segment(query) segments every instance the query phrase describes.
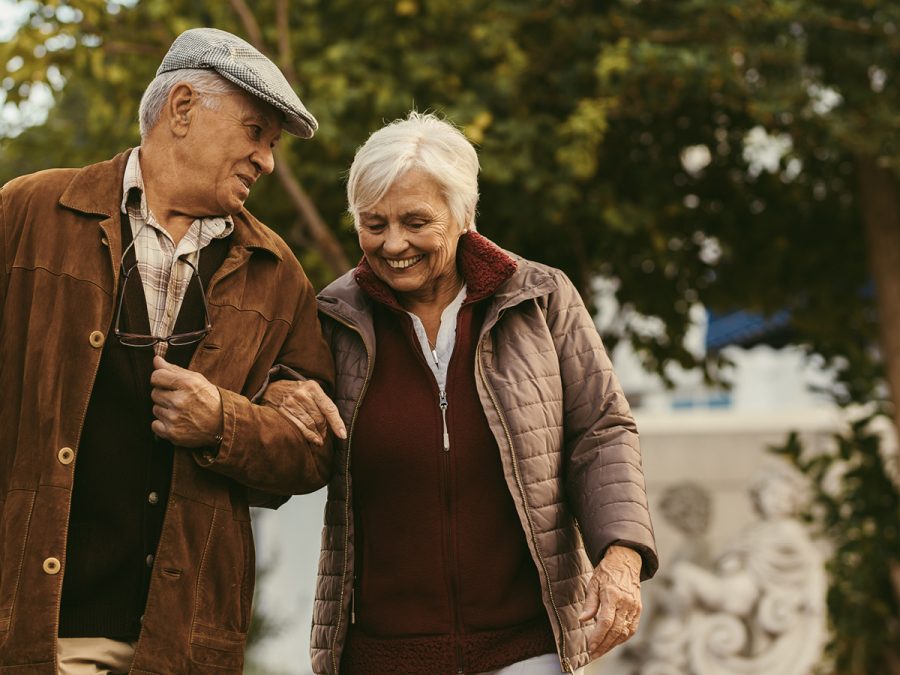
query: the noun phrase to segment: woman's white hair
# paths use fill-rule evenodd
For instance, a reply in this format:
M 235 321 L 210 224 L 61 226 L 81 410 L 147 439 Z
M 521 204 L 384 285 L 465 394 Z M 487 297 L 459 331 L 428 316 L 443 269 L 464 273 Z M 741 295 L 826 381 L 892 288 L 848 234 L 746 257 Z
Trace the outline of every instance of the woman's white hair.
M 219 96 L 242 91 L 239 87 L 211 70 L 201 69 L 178 69 L 158 75 L 150 82 L 141 99 L 139 111 L 139 119 L 141 138 L 145 139 L 158 121 L 172 89 L 179 83 L 188 83 L 199 93 L 201 105 L 214 110 L 217 106 Z
M 475 214 L 479 195 L 477 178 L 479 169 L 478 157 L 474 148 L 459 129 L 433 114 L 412 111 L 406 119 L 399 119 L 372 133 L 364 145 L 358 149 L 350 169 L 347 190 L 349 210 L 354 219 L 355 228 L 359 229 L 359 214 L 380 201 L 397 179 L 413 168 L 423 169 L 437 182 L 455 221 L 465 229 L 475 229 Z

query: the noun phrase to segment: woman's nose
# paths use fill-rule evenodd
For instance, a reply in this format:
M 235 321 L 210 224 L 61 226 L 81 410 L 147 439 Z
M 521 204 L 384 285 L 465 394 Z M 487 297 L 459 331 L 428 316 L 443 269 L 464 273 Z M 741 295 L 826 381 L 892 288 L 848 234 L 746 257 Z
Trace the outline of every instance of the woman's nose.
M 384 252 L 390 254 L 397 254 L 403 252 L 407 247 L 406 235 L 400 227 L 390 226 L 386 229 L 383 247 Z

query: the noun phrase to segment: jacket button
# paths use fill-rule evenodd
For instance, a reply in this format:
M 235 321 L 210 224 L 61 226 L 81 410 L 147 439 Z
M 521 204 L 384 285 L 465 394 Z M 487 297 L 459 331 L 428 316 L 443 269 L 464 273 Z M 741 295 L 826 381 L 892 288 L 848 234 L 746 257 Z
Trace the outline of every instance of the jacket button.
M 154 558 L 154 557 L 151 553 L 146 556 L 145 562 L 147 567 L 149 568 L 153 566 Z
M 75 454 L 72 448 L 64 447 L 59 450 L 58 455 L 58 459 L 61 464 L 66 465 L 70 464 L 74 461 Z
M 148 498 L 148 503 L 151 505 L 155 505 L 158 503 L 159 499 L 158 493 L 154 491 L 153 491 L 149 493 Z
M 105 341 L 105 335 L 100 331 L 92 331 L 89 337 L 89 341 L 92 347 L 97 348 L 102 347 Z
M 54 557 L 48 557 L 43 563 L 43 568 L 44 572 L 50 575 L 55 575 L 60 571 L 61 567 L 60 561 Z

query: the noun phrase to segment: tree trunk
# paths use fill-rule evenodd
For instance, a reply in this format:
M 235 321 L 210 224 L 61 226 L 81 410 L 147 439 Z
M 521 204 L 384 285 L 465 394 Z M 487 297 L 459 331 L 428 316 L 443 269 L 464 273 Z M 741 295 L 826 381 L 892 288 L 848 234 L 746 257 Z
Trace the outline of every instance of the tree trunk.
M 897 440 L 900 444 L 900 188 L 900 182 L 890 169 L 878 166 L 873 157 L 858 158 L 859 195 L 867 242 L 869 269 L 874 282 L 879 320 L 879 341 L 886 374 L 889 392 L 893 406 L 893 419 Z M 892 675 L 900 675 L 900 645 L 894 645 L 885 656 L 887 671 Z M 900 605 L 900 561 L 894 560 L 891 564 L 891 578 L 898 607 Z
M 879 321 L 879 341 L 886 374 L 889 394 L 893 405 L 893 418 L 898 440 L 900 440 L 900 188 L 900 182 L 890 169 L 878 166 L 874 158 L 864 157 L 858 159 L 859 194 L 866 237 L 870 272 L 874 283 Z

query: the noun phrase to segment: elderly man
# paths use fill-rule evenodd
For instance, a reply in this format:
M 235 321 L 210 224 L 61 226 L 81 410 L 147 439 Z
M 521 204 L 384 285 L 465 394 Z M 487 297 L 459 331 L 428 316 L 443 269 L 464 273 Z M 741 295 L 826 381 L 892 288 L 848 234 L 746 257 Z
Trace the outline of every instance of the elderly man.
M 15 179 L 0 190 L 0 525 L 0 671 L 22 673 L 241 673 L 254 584 L 254 551 L 247 504 L 278 505 L 286 495 L 312 491 L 326 483 L 331 468 L 326 445 L 276 410 L 250 401 L 275 366 L 328 386 L 333 378 L 331 359 L 317 323 L 314 291 L 287 245 L 243 207 L 256 180 L 274 169 L 273 151 L 283 131 L 308 139 L 318 126 L 274 64 L 242 40 L 216 29 L 187 30 L 173 44 L 141 101 L 141 147 L 83 169 L 55 169 Z

